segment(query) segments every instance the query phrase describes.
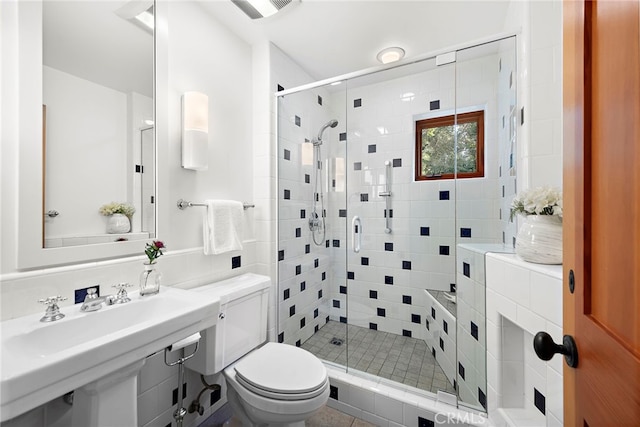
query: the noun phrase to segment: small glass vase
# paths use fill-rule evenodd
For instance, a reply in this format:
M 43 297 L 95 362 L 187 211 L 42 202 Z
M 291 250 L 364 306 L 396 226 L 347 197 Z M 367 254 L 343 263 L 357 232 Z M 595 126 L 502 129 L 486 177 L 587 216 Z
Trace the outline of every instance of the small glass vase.
M 554 215 L 529 215 L 525 217 L 516 237 L 516 254 L 520 256 L 525 261 L 542 264 L 562 264 L 562 219 Z
M 144 271 L 140 275 L 139 281 L 140 289 L 140 296 L 147 296 L 154 295 L 159 293 L 160 287 L 161 276 L 162 276 L 155 263 L 150 263 L 146 262 L 142 265 L 144 266 Z

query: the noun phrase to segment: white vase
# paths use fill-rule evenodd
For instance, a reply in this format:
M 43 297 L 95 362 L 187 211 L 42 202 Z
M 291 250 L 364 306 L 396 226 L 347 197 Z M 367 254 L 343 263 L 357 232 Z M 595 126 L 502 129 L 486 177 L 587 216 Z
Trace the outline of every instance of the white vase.
M 107 225 L 107 233 L 111 234 L 126 233 L 130 232 L 130 222 L 129 218 L 125 215 L 116 213 L 111 215 L 108 220 Z
M 541 264 L 562 264 L 562 219 L 554 215 L 529 215 L 524 218 L 524 221 L 519 230 L 516 239 L 516 254 L 526 261 Z

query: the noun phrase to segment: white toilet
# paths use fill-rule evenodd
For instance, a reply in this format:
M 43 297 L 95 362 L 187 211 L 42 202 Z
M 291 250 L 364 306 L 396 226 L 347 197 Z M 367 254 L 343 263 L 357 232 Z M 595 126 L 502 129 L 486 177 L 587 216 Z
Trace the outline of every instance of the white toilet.
M 220 313 L 217 325 L 202 332 L 201 346 L 195 357 L 186 362 L 187 368 L 208 376 L 223 371 L 227 384 L 227 398 L 236 416 L 247 426 L 304 426 L 304 421 L 326 404 L 329 396 L 329 381 L 325 367 L 319 359 L 307 351 L 291 345 L 269 342 L 260 347 L 266 340 L 269 281 L 268 277 L 250 273 L 192 290 L 220 298 Z

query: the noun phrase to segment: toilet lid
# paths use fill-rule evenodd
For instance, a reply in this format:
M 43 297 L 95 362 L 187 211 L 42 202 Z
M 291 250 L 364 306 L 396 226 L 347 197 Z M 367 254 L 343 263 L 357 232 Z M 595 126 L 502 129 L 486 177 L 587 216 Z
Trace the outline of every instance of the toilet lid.
M 280 344 L 269 342 L 259 349 L 255 350 L 235 364 L 234 368 L 238 378 L 258 389 L 277 394 L 306 394 L 318 390 L 326 383 L 327 377 L 326 369 L 320 360 L 306 350 L 286 344 Z

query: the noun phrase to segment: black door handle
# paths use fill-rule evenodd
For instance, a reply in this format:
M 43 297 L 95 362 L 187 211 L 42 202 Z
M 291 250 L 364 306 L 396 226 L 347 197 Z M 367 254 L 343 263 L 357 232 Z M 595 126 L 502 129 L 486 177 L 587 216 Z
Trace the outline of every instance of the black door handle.
M 576 368 L 578 364 L 578 353 L 576 344 L 572 336 L 568 335 L 564 335 L 562 345 L 556 344 L 548 333 L 544 332 L 538 332 L 535 336 L 533 342 L 534 350 L 539 358 L 546 361 L 549 360 L 557 353 L 564 354 L 567 365 L 573 368 Z

